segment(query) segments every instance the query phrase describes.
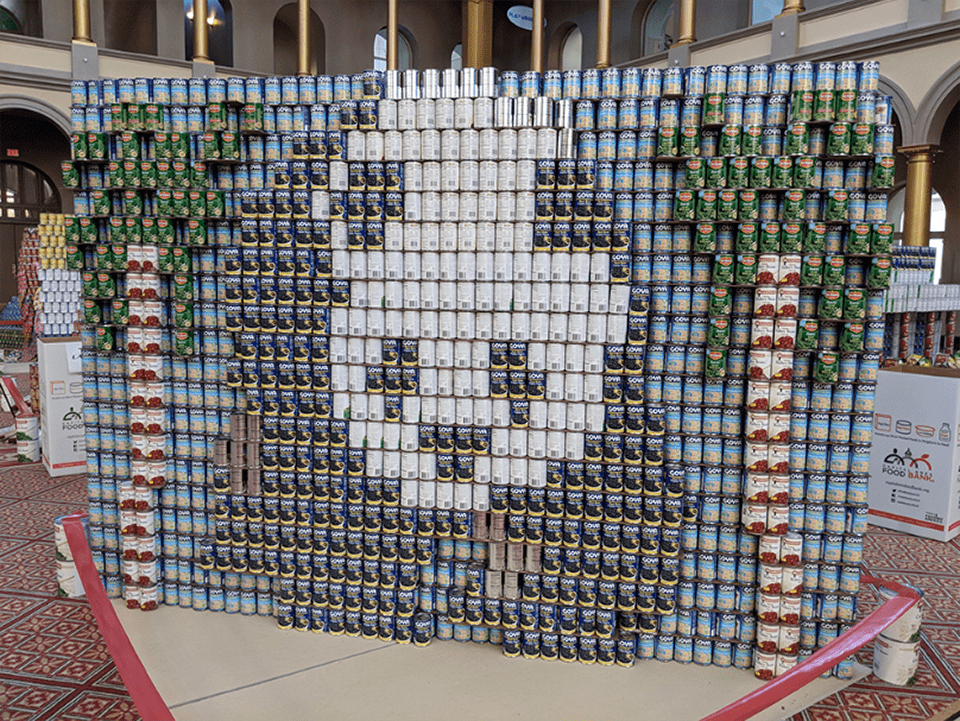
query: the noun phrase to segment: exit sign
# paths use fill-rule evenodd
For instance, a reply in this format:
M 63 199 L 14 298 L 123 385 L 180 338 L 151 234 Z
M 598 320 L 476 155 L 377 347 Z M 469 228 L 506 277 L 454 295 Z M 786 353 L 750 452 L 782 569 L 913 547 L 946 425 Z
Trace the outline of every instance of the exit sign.
M 7 157 L 19 157 L 19 150 L 17 149 L 7 149 L 6 152 Z

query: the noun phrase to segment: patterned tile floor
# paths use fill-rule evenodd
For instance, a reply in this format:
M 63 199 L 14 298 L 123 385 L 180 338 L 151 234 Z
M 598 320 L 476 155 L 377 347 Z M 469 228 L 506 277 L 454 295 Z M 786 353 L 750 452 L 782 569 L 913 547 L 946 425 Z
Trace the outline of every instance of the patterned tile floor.
M 26 466 L 0 466 L 0 721 L 80 721 L 84 720 L 131 721 L 139 717 L 108 653 L 86 602 L 56 597 L 52 522 L 57 516 L 83 509 L 85 486 L 83 475 L 50 479 L 40 463 Z M 909 688 L 892 687 L 871 676 L 793 717 L 793 721 L 921 721 L 930 717 L 960 698 L 960 538 L 946 545 L 872 527 L 865 546 L 865 560 L 872 574 L 919 586 L 926 594 L 921 664 L 917 684 Z M 860 595 L 864 610 L 872 610 L 877 604 L 869 589 Z M 870 647 L 859 654 L 861 662 L 871 664 Z
M 0 466 L 0 721 L 85 721 L 93 719 L 132 721 L 140 718 L 118 674 L 85 600 L 57 598 L 52 520 L 59 516 L 85 509 L 85 483 L 83 475 L 50 479 L 41 464 Z

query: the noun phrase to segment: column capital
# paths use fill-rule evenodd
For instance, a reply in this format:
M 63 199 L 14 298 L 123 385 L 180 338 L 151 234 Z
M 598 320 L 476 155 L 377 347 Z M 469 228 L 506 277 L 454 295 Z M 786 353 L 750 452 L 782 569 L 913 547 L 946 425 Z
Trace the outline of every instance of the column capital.
M 923 145 L 901 146 L 896 149 L 898 153 L 907 156 L 909 162 L 923 162 L 923 156 L 931 156 L 940 152 L 939 146 L 932 144 L 927 144 Z

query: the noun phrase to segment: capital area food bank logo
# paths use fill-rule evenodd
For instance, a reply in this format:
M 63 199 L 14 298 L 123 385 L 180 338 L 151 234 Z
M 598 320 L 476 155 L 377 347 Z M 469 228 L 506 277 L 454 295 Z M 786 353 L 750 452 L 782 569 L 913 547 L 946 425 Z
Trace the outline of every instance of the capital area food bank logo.
M 917 480 L 933 481 L 932 465 L 929 459 L 929 454 L 925 453 L 919 456 L 914 456 L 912 449 L 908 447 L 901 455 L 896 447 L 883 459 L 882 470 L 884 474 Z
M 79 412 L 75 411 L 73 407 L 71 406 L 69 411 L 62 417 L 62 430 L 66 431 L 82 429 L 84 425 L 83 418 Z

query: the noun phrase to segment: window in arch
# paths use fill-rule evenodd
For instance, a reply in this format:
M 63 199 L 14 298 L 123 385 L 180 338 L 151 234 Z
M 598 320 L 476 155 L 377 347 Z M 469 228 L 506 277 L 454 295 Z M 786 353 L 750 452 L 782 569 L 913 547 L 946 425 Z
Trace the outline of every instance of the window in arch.
M 930 247 L 937 248 L 937 255 L 933 278 L 933 283 L 937 284 L 941 281 L 946 222 L 946 207 L 939 193 L 934 190 L 931 195 L 929 241 Z M 905 202 L 906 198 L 905 187 L 889 195 L 887 219 L 894 224 L 894 240 L 898 243 L 902 243 L 905 214 Z
M 757 24 L 770 21 L 783 10 L 783 4 L 782 0 L 751 0 L 751 11 L 750 20 L 751 24 Z
M 233 66 L 232 21 L 232 7 L 229 0 L 207 0 L 208 45 L 210 58 L 215 64 L 229 66 Z M 193 58 L 193 29 L 194 16 L 192 0 L 184 0 L 185 18 L 185 51 L 187 60 Z
M 463 47 L 462 43 L 458 43 L 453 49 L 451 53 L 451 59 L 450 68 L 459 70 L 462 69 L 462 55 Z
M 280 76 L 288 76 L 297 74 L 298 66 L 298 3 L 292 2 L 280 7 L 274 18 L 273 29 L 274 51 L 274 73 Z M 310 52 L 310 73 L 315 75 L 323 73 L 325 69 L 325 28 L 317 13 L 311 9 L 309 34 Z
M 383 71 L 387 69 L 387 29 L 383 28 L 377 33 L 374 43 L 374 69 Z M 408 40 L 405 36 L 406 32 L 404 28 L 400 28 L 398 32 L 398 70 L 405 70 L 413 67 L 411 46 Z
M 23 30 L 19 21 L 13 13 L 4 7 L 0 7 L 0 32 L 7 32 L 19 34 L 23 34 Z
M 18 220 L 37 221 L 41 212 L 60 212 L 61 207 L 59 194 L 51 180 L 40 170 L 22 162 L 9 161 L 0 163 L 0 221 Z
M 655 0 L 649 8 L 646 15 L 643 27 L 643 46 L 642 51 L 643 55 L 656 54 L 667 50 L 673 44 L 674 8 L 674 0 Z
M 578 26 L 573 26 L 567 33 L 562 42 L 560 56 L 561 66 L 562 71 L 580 69 L 582 64 L 582 32 Z

